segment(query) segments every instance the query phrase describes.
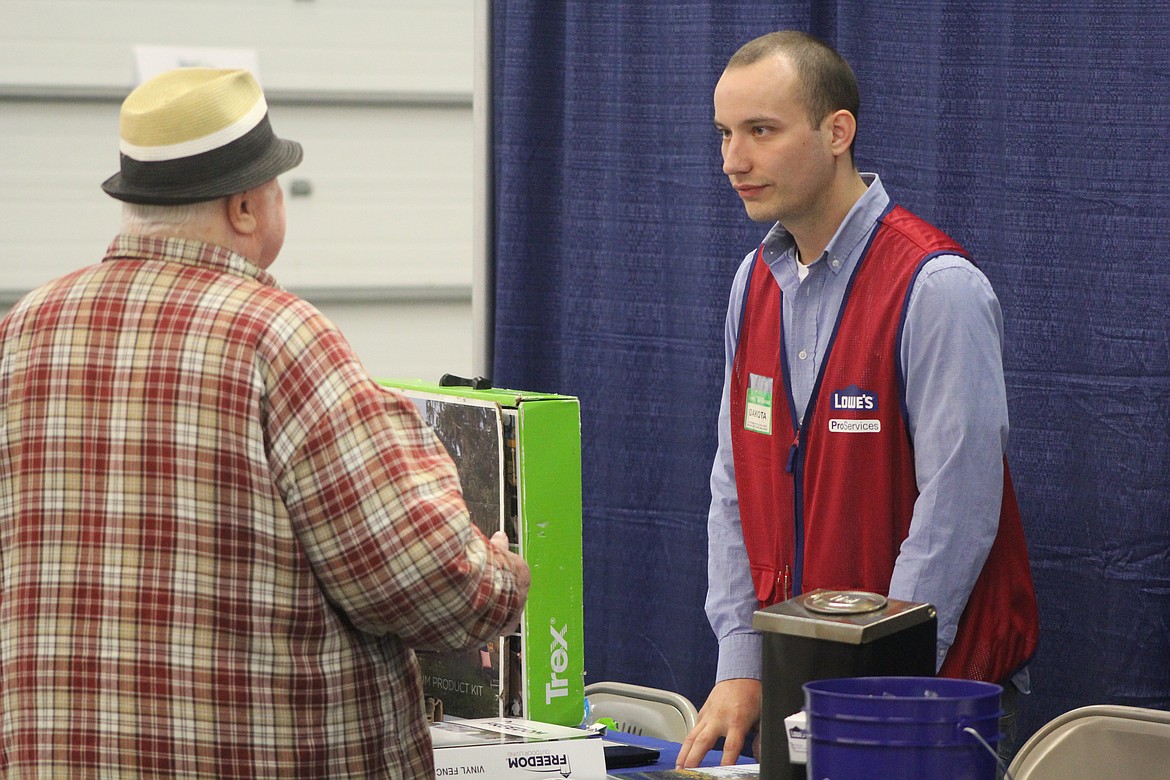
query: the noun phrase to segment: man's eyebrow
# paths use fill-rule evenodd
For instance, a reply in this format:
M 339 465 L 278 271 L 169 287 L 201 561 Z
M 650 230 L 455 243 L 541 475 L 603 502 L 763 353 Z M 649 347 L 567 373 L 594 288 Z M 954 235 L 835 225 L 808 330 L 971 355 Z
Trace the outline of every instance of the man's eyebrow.
M 741 125 L 763 125 L 775 124 L 780 121 L 776 117 L 772 116 L 762 116 L 750 117 L 735 123 Z M 715 118 L 714 123 L 717 127 L 726 127 L 727 125 Z

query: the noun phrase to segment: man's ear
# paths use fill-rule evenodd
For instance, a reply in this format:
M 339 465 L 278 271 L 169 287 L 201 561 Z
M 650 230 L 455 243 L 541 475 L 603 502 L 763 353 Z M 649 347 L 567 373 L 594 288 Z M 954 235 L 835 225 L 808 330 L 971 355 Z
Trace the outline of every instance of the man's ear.
M 849 149 L 853 142 L 856 134 L 856 119 L 851 112 L 842 109 L 833 113 L 828 117 L 829 129 L 831 133 L 831 146 L 834 154 L 840 155 L 847 154 Z
M 232 194 L 226 198 L 227 217 L 232 227 L 239 234 L 250 235 L 257 230 L 256 199 L 259 194 L 252 191 L 245 191 L 240 193 Z

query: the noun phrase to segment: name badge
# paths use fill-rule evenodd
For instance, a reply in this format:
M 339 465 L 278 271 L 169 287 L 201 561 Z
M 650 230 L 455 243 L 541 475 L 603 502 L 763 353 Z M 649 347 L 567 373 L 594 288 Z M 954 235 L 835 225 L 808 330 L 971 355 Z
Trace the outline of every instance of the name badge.
M 746 405 L 744 425 L 746 430 L 767 435 L 772 434 L 773 378 L 749 373 L 749 381 L 746 393 Z

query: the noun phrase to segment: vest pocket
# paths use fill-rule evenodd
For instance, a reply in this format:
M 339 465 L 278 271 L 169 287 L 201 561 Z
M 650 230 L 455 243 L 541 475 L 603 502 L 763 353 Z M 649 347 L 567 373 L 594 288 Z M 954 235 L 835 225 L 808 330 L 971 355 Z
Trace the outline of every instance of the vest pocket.
M 773 568 L 752 565 L 751 570 L 751 575 L 757 598 L 762 607 L 775 603 L 777 593 L 782 591 L 782 584 L 780 580 L 780 572 Z

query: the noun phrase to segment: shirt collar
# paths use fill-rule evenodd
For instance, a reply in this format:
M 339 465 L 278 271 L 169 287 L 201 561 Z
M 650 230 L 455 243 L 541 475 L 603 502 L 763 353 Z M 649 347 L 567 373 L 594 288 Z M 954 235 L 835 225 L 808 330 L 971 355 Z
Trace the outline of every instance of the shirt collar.
M 120 234 L 113 239 L 102 262 L 117 260 L 166 261 L 192 266 L 213 268 L 222 272 L 245 278 L 253 279 L 264 285 L 280 289 L 273 275 L 257 266 L 243 256 L 224 247 L 195 240 L 170 237 L 157 237 Z
M 828 266 L 834 274 L 855 266 L 877 222 L 888 206 L 890 200 L 877 173 L 860 173 L 868 188 L 852 207 L 828 244 L 822 257 L 828 257 Z M 763 240 L 765 258 L 775 273 L 775 263 L 782 262 L 791 265 L 792 279 L 796 279 L 795 262 L 796 247 L 793 237 L 780 223 L 775 223 Z

